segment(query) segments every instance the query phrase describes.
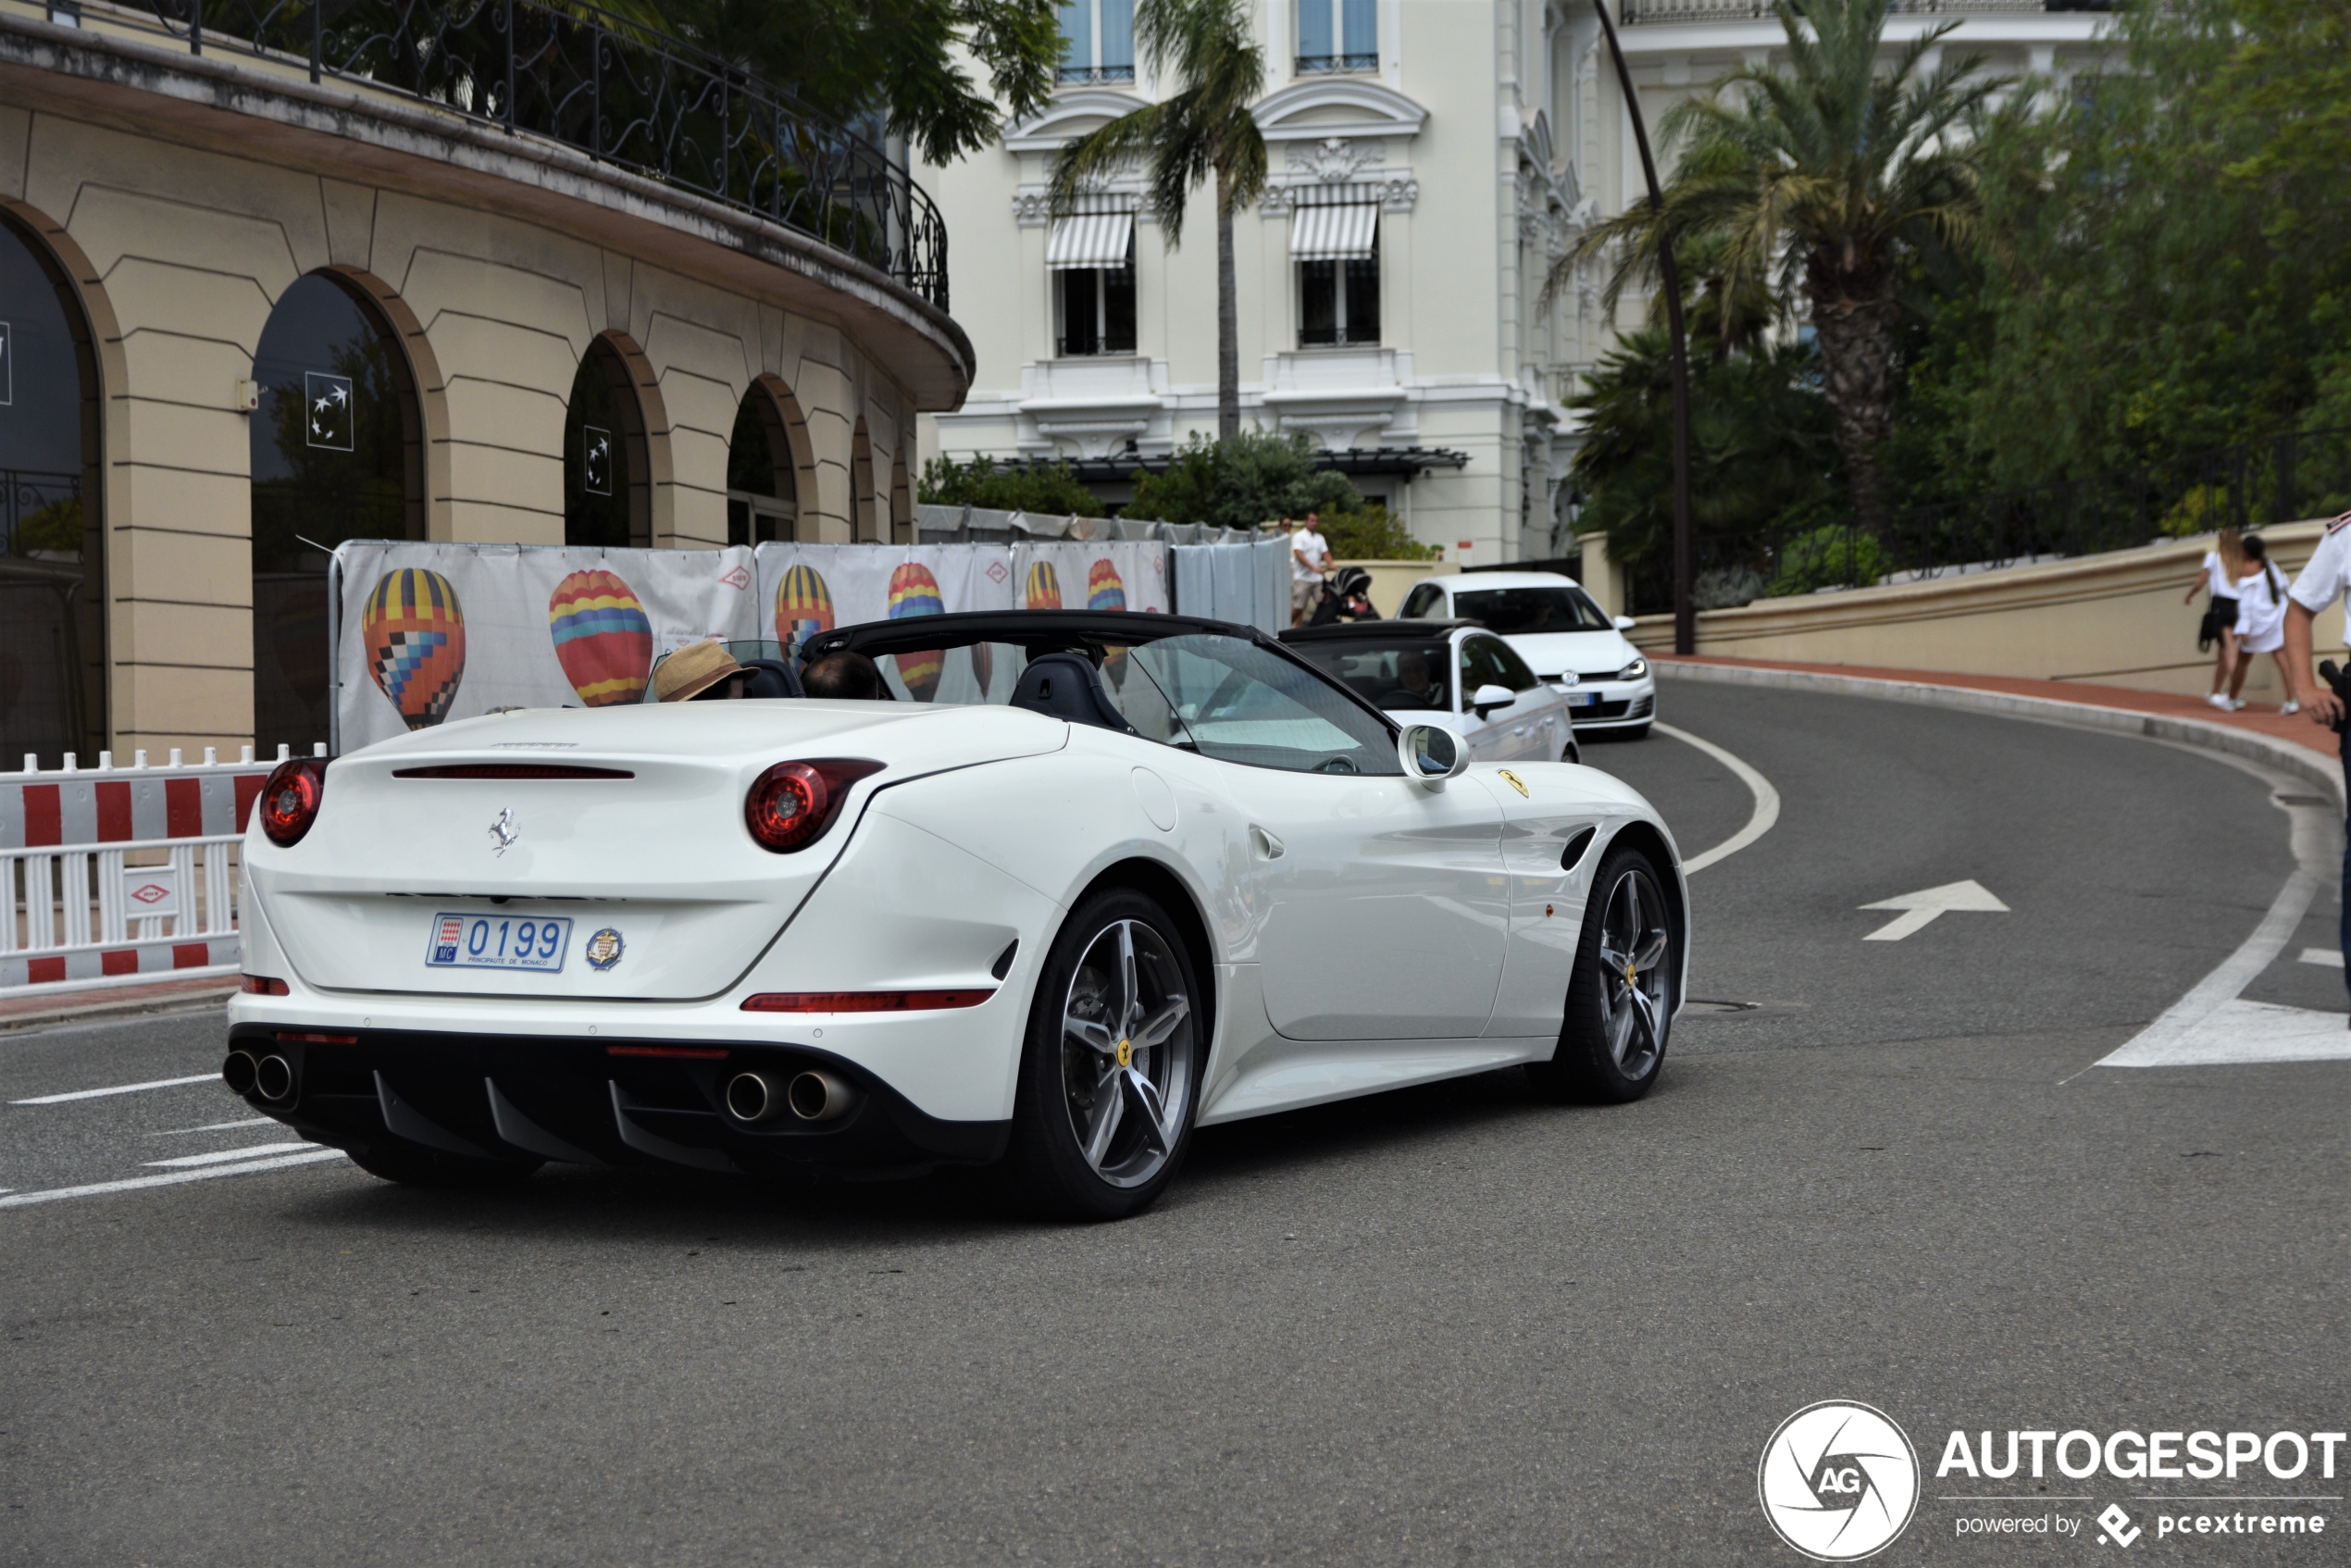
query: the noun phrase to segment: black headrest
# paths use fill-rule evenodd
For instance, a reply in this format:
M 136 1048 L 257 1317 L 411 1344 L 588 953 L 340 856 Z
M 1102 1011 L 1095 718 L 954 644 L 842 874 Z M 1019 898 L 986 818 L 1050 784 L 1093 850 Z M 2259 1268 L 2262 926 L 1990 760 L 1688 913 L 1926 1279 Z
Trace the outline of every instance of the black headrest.
M 749 698 L 802 698 L 804 693 L 798 673 L 789 662 L 761 658 L 739 661 L 743 668 L 751 677 L 742 694 Z
M 1129 734 L 1138 733 L 1107 698 L 1094 666 L 1082 655 L 1067 653 L 1043 653 L 1029 663 L 1021 674 L 1009 704 L 1076 724 L 1085 724 Z

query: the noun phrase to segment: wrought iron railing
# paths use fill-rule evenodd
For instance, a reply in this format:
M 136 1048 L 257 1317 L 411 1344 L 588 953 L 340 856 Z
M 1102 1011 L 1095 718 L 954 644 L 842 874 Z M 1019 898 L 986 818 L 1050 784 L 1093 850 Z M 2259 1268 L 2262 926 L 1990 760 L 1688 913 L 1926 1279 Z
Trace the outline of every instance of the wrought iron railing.
M 1699 21 L 1764 19 L 1776 17 L 1774 0 L 1657 0 L 1652 4 L 1624 0 L 1622 19 L 1624 24 Z M 1898 14 L 1946 14 L 2090 11 L 2103 12 L 2111 9 L 2110 0 L 1891 0 L 1889 10 Z
M 1295 74 L 1305 75 L 1374 71 L 1377 69 L 1379 57 L 1376 53 L 1358 53 L 1296 56 Z
M 79 558 L 82 544 L 82 521 L 80 509 L 81 475 L 74 473 L 0 468 L 0 556 Z
M 1095 66 L 1064 65 L 1058 68 L 1056 78 L 1059 84 L 1130 83 L 1136 80 L 1135 66 L 1131 63 Z
M 197 54 L 242 55 L 307 68 L 311 81 L 340 80 L 417 100 L 519 135 L 537 136 L 805 234 L 877 268 L 941 309 L 948 307 L 947 230 L 929 197 L 882 151 L 740 67 L 695 46 L 585 4 L 543 5 L 538 0 L 131 0 L 168 36 Z
M 2351 428 L 2294 432 L 2076 480 L 1903 509 L 1874 529 L 1846 520 L 1790 529 L 1698 538 L 1694 598 L 1701 610 L 1820 591 L 1931 579 L 2130 548 L 2233 526 L 2242 529 L 2339 514 L 2351 505 Z M 1632 597 L 1638 613 L 1662 613 L 1673 608 L 1671 541 L 1661 541 L 1626 562 Z

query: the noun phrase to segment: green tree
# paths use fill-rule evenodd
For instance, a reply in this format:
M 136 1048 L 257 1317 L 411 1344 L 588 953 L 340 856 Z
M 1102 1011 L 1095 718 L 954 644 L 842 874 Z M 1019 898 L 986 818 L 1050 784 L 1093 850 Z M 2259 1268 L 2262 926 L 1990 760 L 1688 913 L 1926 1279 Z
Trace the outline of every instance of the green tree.
M 1251 429 L 1213 443 L 1196 433 L 1164 471 L 1139 476 L 1134 499 L 1122 509 L 1122 517 L 1247 529 L 1286 517 L 1303 517 L 1310 510 L 1329 517 L 1360 512 L 1367 504 L 1344 475 L 1314 467 L 1313 449 L 1305 436 Z
M 1118 118 L 1064 149 L 1051 168 L 1051 198 L 1056 214 L 1069 213 L 1084 185 L 1138 162 L 1146 170 L 1148 204 L 1171 249 L 1178 245 L 1190 193 L 1205 180 L 1213 180 L 1217 236 L 1219 440 L 1230 441 L 1239 433 L 1239 380 L 1233 223 L 1235 212 L 1255 202 L 1267 180 L 1267 151 L 1253 113 L 1267 75 L 1263 53 L 1253 38 L 1250 11 L 1239 0 L 1138 0 L 1134 15 L 1135 42 L 1147 71 L 1176 85 L 1174 95 Z
M 1879 68 L 1879 53 L 1889 0 L 1776 0 L 1789 64 L 1732 70 L 1712 93 L 1681 103 L 1664 118 L 1661 137 L 1680 156 L 1660 210 L 1643 202 L 1589 232 L 1561 265 L 1620 249 L 1609 302 L 1634 278 L 1654 279 L 1664 246 L 1702 243 L 1718 254 L 1724 314 L 1760 280 L 1770 280 L 1784 299 L 1801 298 L 1820 345 L 1821 373 L 1859 518 L 1872 527 L 1884 520 L 1889 491 L 1882 450 L 1894 427 L 1899 380 L 1898 287 L 1904 258 L 1932 239 L 1963 243 L 1974 231 L 1980 203 L 1978 122 L 1987 99 L 2006 84 L 1969 53 L 1927 68 L 1928 56 L 1959 23 L 1932 26 L 1899 52 L 1890 71 Z
M 1101 502 L 1075 478 L 1066 465 L 998 467 L 992 458 L 982 454 L 961 465 L 948 457 L 934 458 L 925 465 L 917 495 L 921 504 L 1025 512 L 1045 516 L 1103 516 L 1106 510 Z
M 2351 424 L 2351 204 L 2342 171 L 2351 164 L 2351 6 L 2343 0 L 2180 0 L 2118 10 L 2115 26 L 2126 51 L 2110 71 L 2079 80 L 2045 118 L 1987 141 L 1980 284 L 1964 330 L 1937 331 L 1912 380 L 1921 401 L 1942 411 L 1942 465 L 2003 490 L 2074 478 L 2306 426 Z

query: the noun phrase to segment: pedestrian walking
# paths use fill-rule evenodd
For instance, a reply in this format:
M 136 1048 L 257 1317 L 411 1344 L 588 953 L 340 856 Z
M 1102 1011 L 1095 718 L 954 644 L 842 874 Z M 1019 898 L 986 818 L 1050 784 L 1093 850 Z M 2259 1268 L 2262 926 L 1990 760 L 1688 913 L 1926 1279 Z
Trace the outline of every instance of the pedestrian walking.
M 2290 716 L 2299 710 L 2295 688 L 2286 672 L 2283 631 L 2286 611 L 2286 584 L 2274 564 L 2268 561 L 2265 541 L 2257 535 L 2243 538 L 2240 547 L 2247 567 L 2237 582 L 2236 666 L 2231 678 L 2228 704 L 2233 710 L 2245 707 L 2241 692 L 2256 654 L 2270 653 L 2277 664 L 2287 692 L 2280 713 Z
M 2327 725 L 2337 732 L 2339 753 L 2351 769 L 2351 735 L 2346 735 L 2345 703 L 2333 689 L 2317 680 L 2312 664 L 2314 623 L 2317 615 L 2343 600 L 2351 587 L 2351 511 L 2333 518 L 2312 557 L 2289 590 L 2283 629 L 2284 653 L 2281 669 L 2288 683 L 2289 698 L 2316 723 Z M 2345 958 L 2346 985 L 2351 985 L 2351 897 L 2343 897 L 2338 940 Z M 2344 866 L 2346 884 L 2351 884 L 2351 833 L 2347 833 Z
M 1285 519 L 1289 528 L 1292 559 L 1292 626 L 1303 625 L 1316 604 L 1329 554 L 1327 542 L 1318 530 L 1318 515 L 1311 510 L 1304 519 Z
M 2223 711 L 2234 711 L 2231 682 L 2243 682 L 2237 667 L 2241 662 L 2236 625 L 2240 610 L 2237 584 L 2246 571 L 2239 529 L 2229 526 L 2220 529 L 2214 548 L 2204 555 L 2199 576 L 2183 601 L 2191 604 L 2198 591 L 2208 591 L 2210 599 L 2199 628 L 2199 650 L 2218 646 L 2209 704 Z

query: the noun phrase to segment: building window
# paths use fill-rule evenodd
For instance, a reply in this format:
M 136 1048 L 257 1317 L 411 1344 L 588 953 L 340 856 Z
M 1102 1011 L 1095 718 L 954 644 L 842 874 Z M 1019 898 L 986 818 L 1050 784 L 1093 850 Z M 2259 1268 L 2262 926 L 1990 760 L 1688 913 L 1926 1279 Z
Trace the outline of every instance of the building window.
M 797 479 L 789 434 L 773 394 L 764 385 L 753 383 L 740 404 L 728 447 L 728 544 L 751 546 L 768 541 L 793 541 L 797 537 Z
M 1131 233 L 1125 264 L 1117 267 L 1057 268 L 1057 354 L 1066 356 L 1133 354 L 1136 348 L 1136 290 Z
M 1300 75 L 1340 72 L 1373 71 L 1379 66 L 1375 0 L 1298 0 L 1298 49 L 1295 70 Z
M 1065 0 L 1059 6 L 1059 19 L 1065 44 L 1057 80 L 1062 83 L 1131 82 L 1135 80 L 1132 22 L 1133 0 Z
M 1373 344 L 1380 342 L 1380 283 L 1375 208 L 1367 205 L 1300 207 L 1293 224 L 1293 255 L 1298 268 L 1300 341 L 1300 347 Z

